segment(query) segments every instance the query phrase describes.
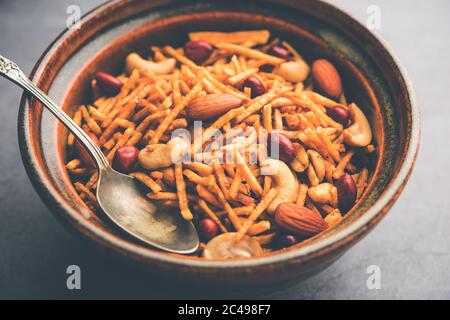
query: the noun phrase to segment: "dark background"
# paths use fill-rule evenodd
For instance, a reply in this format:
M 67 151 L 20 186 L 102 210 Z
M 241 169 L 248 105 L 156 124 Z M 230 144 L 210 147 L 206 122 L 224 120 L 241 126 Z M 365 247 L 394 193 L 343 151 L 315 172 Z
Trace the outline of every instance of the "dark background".
M 368 236 L 329 269 L 288 290 L 256 298 L 323 299 L 439 298 L 450 298 L 449 186 L 448 171 L 450 163 L 448 142 L 450 135 L 448 122 L 450 110 L 450 63 L 448 58 L 450 50 L 450 0 L 423 1 L 419 0 L 332 0 L 364 22 L 367 18 L 368 5 L 378 5 L 382 11 L 381 30 L 377 30 L 397 53 L 407 70 L 417 90 L 423 113 L 423 134 L 421 152 L 411 180 L 399 200 L 385 220 Z M 140 273 L 129 267 L 110 260 L 70 234 L 56 220 L 40 200 L 30 184 L 22 165 L 18 148 L 16 122 L 21 90 L 5 80 L 0 80 L 0 298 L 183 298 L 222 297 L 220 290 L 207 294 L 196 292 L 194 287 L 189 294 L 167 289 L 171 284 L 150 282 Z M 78 4 L 84 14 L 102 1 L 96 0 L 0 0 L 0 53 L 16 61 L 28 73 L 45 48 L 66 27 L 67 5 Z M 66 289 L 66 268 L 71 264 L 80 265 L 82 272 L 82 290 L 73 292 Z M 366 285 L 367 277 L 366 270 L 372 264 L 381 268 L 381 290 L 369 290 Z

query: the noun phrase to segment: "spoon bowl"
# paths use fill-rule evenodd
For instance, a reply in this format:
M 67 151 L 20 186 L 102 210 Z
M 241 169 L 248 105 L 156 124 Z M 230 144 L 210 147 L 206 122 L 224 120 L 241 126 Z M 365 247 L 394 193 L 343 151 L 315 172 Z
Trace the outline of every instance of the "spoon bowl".
M 167 251 L 182 254 L 189 254 L 196 250 L 199 245 L 199 240 L 198 235 L 192 223 L 185 221 L 175 209 L 170 212 L 169 208 L 160 205 L 149 201 L 143 194 L 141 187 L 133 177 L 122 174 L 110 168 L 101 170 L 97 190 L 97 200 L 103 210 L 107 216 L 124 230 L 136 238 L 150 244 L 155 247 Z

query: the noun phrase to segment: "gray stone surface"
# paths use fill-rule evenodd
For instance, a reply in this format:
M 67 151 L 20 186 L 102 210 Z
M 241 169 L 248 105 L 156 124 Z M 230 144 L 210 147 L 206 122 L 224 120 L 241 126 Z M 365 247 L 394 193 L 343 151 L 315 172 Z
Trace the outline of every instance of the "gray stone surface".
M 450 230 L 448 184 L 450 127 L 448 123 L 450 112 L 450 58 L 450 24 L 448 17 L 450 2 L 446 0 L 423 1 L 415 0 L 340 0 L 333 1 L 363 21 L 367 19 L 366 9 L 370 5 L 378 5 L 382 11 L 382 26 L 379 32 L 394 49 L 405 66 L 417 90 L 423 113 L 423 134 L 421 152 L 411 181 L 389 215 L 374 231 L 331 267 L 322 273 L 286 291 L 271 294 L 262 298 L 313 299 L 409 299 L 450 298 L 450 247 L 449 234 Z M 164 290 L 165 286 L 146 282 L 143 275 L 127 266 L 113 263 L 68 233 L 53 217 L 35 193 L 22 166 L 17 141 L 16 127 L 17 109 L 21 93 L 16 87 L 4 80 L 0 80 L 0 221 L 0 298 L 187 298 L 181 292 Z M 14 1 L 0 0 L 0 53 L 15 60 L 28 72 L 47 45 L 65 26 L 67 5 L 79 4 L 84 12 L 98 4 L 100 0 L 20 0 Z M 66 289 L 66 267 L 72 263 L 82 267 L 82 291 L 71 292 Z M 381 290 L 368 290 L 366 268 L 374 264 L 381 268 Z M 187 297 L 202 297 L 201 293 L 194 292 Z M 221 297 L 219 293 L 208 297 Z

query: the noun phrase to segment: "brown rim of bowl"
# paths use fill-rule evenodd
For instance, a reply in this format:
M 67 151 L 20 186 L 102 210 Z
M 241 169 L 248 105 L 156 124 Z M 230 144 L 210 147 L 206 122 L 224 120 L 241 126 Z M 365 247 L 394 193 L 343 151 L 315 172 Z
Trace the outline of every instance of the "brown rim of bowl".
M 80 231 L 86 236 L 121 253 L 140 259 L 144 258 L 166 263 L 189 267 L 208 268 L 212 267 L 227 268 L 239 268 L 253 266 L 273 264 L 296 259 L 305 261 L 318 257 L 346 244 L 350 244 L 362 237 L 378 223 L 387 213 L 398 198 L 409 178 L 415 163 L 420 142 L 420 113 L 413 88 L 404 69 L 393 51 L 379 35 L 365 27 L 344 10 L 322 1 L 318 0 L 320 4 L 336 14 L 349 20 L 353 27 L 365 32 L 379 43 L 403 79 L 411 107 L 411 130 L 402 164 L 399 170 L 373 205 L 360 217 L 337 232 L 320 241 L 305 245 L 297 249 L 255 259 L 228 261 L 221 261 L 184 259 L 179 257 L 145 249 L 111 234 L 97 227 L 78 217 L 78 212 L 64 203 L 52 186 L 45 182 L 41 166 L 36 159 L 34 153 L 34 146 L 30 138 L 30 129 L 28 125 L 28 115 L 25 111 L 27 95 L 22 96 L 18 129 L 20 148 L 23 161 L 30 179 L 40 196 L 52 210 L 61 210 L 67 213 L 73 224 L 78 224 Z M 72 31 L 66 29 L 52 42 L 40 58 L 33 69 L 30 78 L 39 83 L 46 70 L 47 65 L 57 48 L 71 37 Z M 109 1 L 97 7 L 82 17 L 81 24 L 85 24 L 95 18 L 98 13 L 122 3 L 120 1 Z

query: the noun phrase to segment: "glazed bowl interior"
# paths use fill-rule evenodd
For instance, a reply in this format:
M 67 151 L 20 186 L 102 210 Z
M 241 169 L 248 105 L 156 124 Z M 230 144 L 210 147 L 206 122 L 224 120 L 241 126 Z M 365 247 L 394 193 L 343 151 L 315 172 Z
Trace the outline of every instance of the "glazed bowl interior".
M 172 1 L 161 1 L 156 4 L 147 4 L 143 1 L 130 1 L 127 6 L 118 1 L 119 5 L 106 7 L 103 17 L 86 16 L 80 30 L 64 34 L 34 70 L 34 80 L 70 114 L 81 104 L 91 103 L 90 82 L 96 72 L 105 71 L 119 75 L 124 69 L 124 59 L 132 50 L 146 56 L 150 56 L 150 46 L 180 46 L 185 42 L 189 31 L 226 31 L 260 29 L 269 29 L 273 36 L 287 41 L 297 48 L 308 62 L 318 58 L 326 58 L 334 62 L 342 76 L 347 100 L 358 104 L 368 116 L 374 132 L 377 153 L 371 164 L 372 174 L 367 189 L 354 208 L 339 225 L 307 242 L 261 258 L 237 261 L 217 262 L 219 267 L 227 265 L 243 266 L 285 261 L 297 257 L 304 258 L 320 251 L 328 252 L 338 245 L 354 243 L 377 223 L 386 213 L 398 195 L 410 172 L 418 143 L 418 124 L 414 122 L 414 111 L 408 86 L 396 62 L 378 39 L 342 12 L 337 17 L 328 4 L 312 1 L 300 1 L 296 5 L 291 1 L 263 2 L 253 5 L 217 1 L 213 3 L 203 2 L 191 3 Z M 73 187 L 64 166 L 67 157 L 65 144 L 67 131 L 56 119 L 37 104 L 24 99 L 21 110 L 20 133 L 24 161 L 32 180 L 43 199 L 63 222 L 95 241 L 123 254 L 149 262 L 156 260 L 188 266 L 211 267 L 215 262 L 192 257 L 185 257 L 159 252 L 129 238 L 103 218 L 87 209 Z M 318 14 L 318 5 L 324 9 Z M 102 19 L 92 23 L 89 19 Z

